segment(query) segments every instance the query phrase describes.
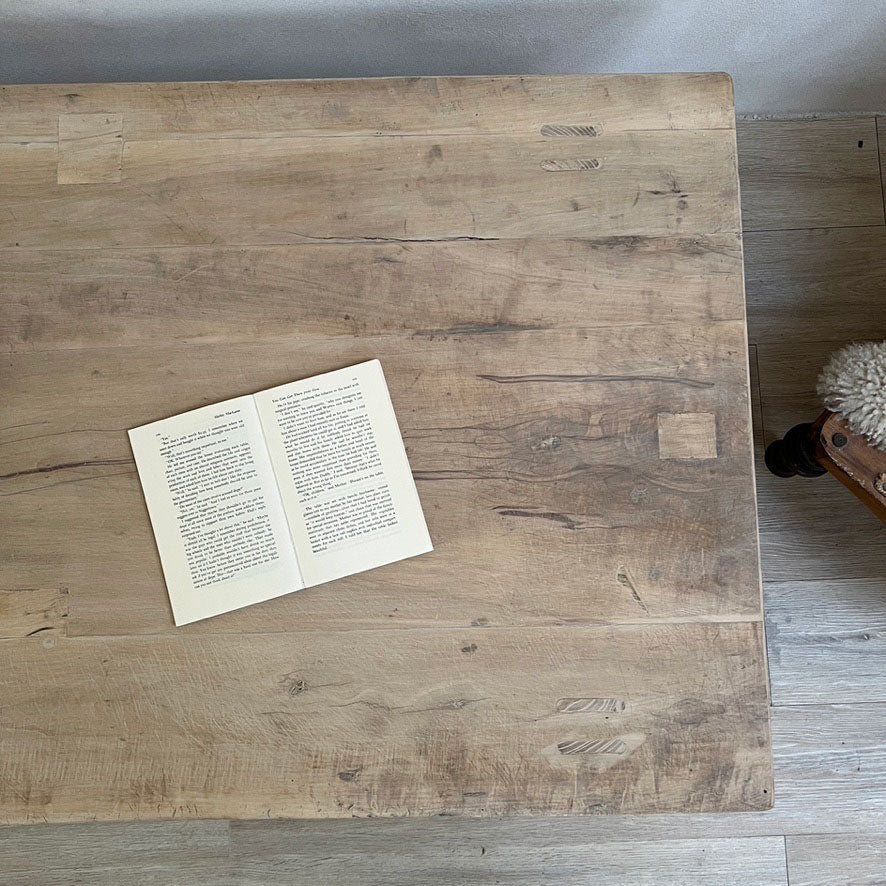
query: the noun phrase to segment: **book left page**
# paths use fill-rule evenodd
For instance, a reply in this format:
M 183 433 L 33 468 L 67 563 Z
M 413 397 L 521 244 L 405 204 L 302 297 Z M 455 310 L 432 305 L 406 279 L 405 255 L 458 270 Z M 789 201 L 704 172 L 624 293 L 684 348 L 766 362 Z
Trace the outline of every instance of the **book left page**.
M 254 399 L 247 396 L 204 407 L 128 431 L 155 536 L 176 625 L 183 625 L 304 588 L 280 495 L 271 466 Z

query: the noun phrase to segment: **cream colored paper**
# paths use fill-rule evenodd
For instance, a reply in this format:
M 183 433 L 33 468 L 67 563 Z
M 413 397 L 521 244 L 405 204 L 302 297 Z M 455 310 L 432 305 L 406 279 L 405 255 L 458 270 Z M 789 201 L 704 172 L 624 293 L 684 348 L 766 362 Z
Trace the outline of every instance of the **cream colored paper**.
M 305 584 L 312 586 L 433 550 L 380 362 L 375 360 L 261 392 L 255 399 Z M 320 458 L 311 458 L 311 437 L 324 440 L 314 451 Z
M 129 435 L 157 543 L 176 625 L 188 623 L 433 550 L 380 363 L 373 361 L 205 407 L 131 430 Z

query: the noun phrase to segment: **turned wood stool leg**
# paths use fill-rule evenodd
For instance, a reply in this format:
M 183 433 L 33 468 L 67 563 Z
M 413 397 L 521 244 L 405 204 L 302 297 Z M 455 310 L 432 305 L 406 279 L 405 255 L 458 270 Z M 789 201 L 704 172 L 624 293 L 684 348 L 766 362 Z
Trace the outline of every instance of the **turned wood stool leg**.
M 773 441 L 766 449 L 764 458 L 767 468 L 775 475 L 786 478 L 795 476 L 812 477 L 821 476 L 827 472 L 826 468 L 819 462 L 816 454 L 819 426 L 817 422 L 799 424 L 791 428 L 782 439 Z

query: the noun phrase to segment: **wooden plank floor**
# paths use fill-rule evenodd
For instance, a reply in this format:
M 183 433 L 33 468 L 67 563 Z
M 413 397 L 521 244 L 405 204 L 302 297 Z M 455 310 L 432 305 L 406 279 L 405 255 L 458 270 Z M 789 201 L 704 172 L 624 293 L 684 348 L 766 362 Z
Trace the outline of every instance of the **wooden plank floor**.
M 532 884 L 588 883 L 801 884 L 883 883 L 886 866 L 886 530 L 832 479 L 783 481 L 757 471 L 772 697 L 776 794 L 773 812 L 749 815 L 612 817 L 475 821 L 450 818 L 341 821 L 212 821 L 24 827 L 0 829 L 0 881 L 11 884 L 138 883 L 286 884 L 335 882 L 368 884 L 473 883 Z M 816 413 L 815 376 L 830 351 L 848 340 L 886 338 L 886 234 L 881 167 L 886 165 L 886 119 L 860 118 L 806 122 L 746 122 L 739 127 L 754 416 L 758 461 L 765 442 Z M 51 600 L 45 617 L 63 611 L 65 600 Z

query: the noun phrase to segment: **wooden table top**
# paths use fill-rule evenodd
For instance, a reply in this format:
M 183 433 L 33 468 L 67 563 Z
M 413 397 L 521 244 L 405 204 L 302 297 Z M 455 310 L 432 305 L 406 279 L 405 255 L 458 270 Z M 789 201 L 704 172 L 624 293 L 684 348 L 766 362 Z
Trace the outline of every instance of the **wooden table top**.
M 772 798 L 767 689 L 751 447 L 740 224 L 731 82 L 722 74 L 0 87 L 0 284 L 3 348 L 0 515 L 0 821 L 216 817 L 707 811 L 768 808 Z M 434 553 L 176 630 L 125 429 L 200 406 L 374 357 L 384 366 L 435 547 Z

